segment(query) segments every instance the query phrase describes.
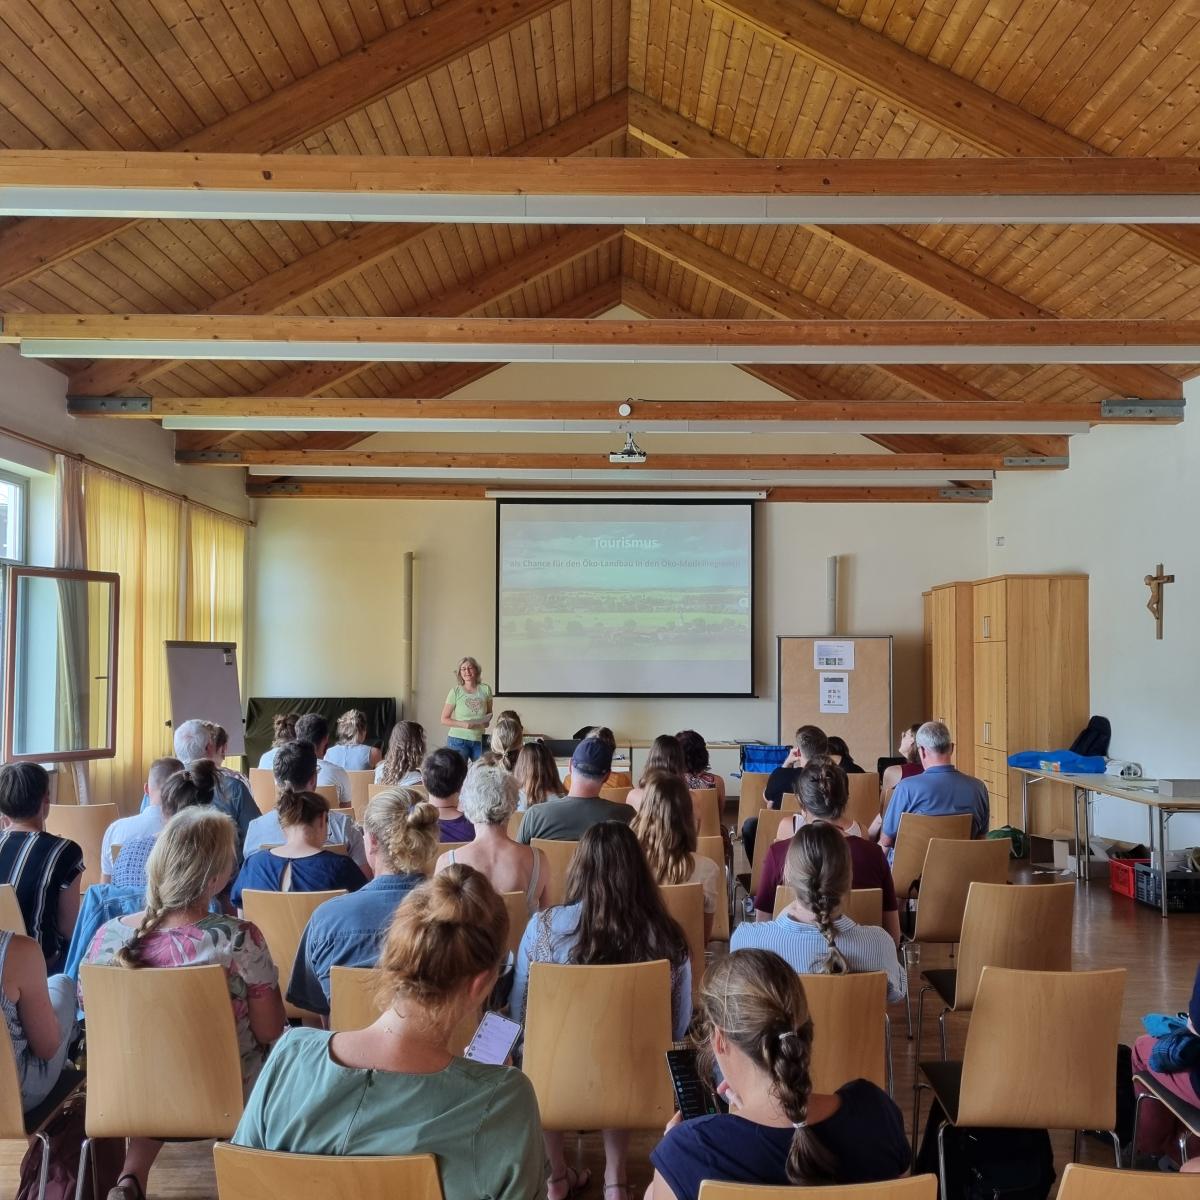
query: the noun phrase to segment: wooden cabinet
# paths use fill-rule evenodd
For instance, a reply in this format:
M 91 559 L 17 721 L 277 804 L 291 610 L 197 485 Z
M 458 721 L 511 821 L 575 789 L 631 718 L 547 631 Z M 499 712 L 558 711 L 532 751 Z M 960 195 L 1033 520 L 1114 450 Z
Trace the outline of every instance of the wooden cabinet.
M 974 757 L 974 716 L 972 633 L 974 584 L 954 583 L 930 589 L 930 621 L 931 705 L 928 715 L 947 723 L 956 741 L 955 762 L 962 771 L 972 773 Z
M 975 584 L 973 605 L 974 613 L 974 642 L 1006 641 L 1007 582 L 1006 578 Z

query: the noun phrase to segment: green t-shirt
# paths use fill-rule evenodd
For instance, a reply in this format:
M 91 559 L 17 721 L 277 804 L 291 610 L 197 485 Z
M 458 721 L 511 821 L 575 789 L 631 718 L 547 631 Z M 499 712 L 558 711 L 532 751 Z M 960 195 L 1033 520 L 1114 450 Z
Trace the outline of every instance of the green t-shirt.
M 492 698 L 494 692 L 488 684 L 478 683 L 474 692 L 468 692 L 460 684 L 451 689 L 446 698 L 445 704 L 452 707 L 452 720 L 464 722 L 483 720 L 488 714 L 488 704 Z M 482 741 L 483 730 L 452 727 L 449 735 L 463 740 Z
M 351 1068 L 336 1063 L 329 1053 L 331 1032 L 294 1027 L 275 1045 L 252 1093 L 233 1139 L 236 1145 L 273 1151 L 322 1155 L 435 1155 L 445 1200 L 531 1200 L 545 1196 L 545 1153 L 536 1098 L 530 1081 L 520 1070 L 455 1058 L 440 1073 L 414 1074 Z

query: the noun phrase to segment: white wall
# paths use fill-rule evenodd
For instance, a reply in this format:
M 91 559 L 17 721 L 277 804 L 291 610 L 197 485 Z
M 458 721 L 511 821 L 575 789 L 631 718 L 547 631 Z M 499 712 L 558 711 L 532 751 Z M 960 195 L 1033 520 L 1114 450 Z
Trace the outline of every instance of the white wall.
M 1197 682 L 1200 660 L 1200 471 L 1200 380 L 1184 387 L 1190 415 L 1180 427 L 1106 427 L 1071 440 L 1069 471 L 1042 474 L 1010 473 L 1000 477 L 987 516 L 989 574 L 1075 570 L 1090 575 L 1091 711 L 1107 716 L 1113 724 L 1112 756 L 1141 762 L 1146 775 L 1200 778 Z M 1099 801 L 1096 832 L 1143 842 L 1148 835 L 1141 811 L 1119 801 Z M 1165 639 L 1156 641 L 1153 616 L 1145 608 L 1149 593 L 1143 581 L 1160 560 L 1177 581 L 1165 587 Z M 1173 846 L 1200 844 L 1200 818 L 1181 816 L 1172 821 Z

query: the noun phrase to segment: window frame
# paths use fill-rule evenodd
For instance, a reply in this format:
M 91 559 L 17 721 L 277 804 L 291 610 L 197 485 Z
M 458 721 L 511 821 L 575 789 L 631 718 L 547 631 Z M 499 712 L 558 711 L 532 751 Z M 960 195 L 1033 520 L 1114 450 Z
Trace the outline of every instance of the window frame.
M 18 499 L 18 511 L 15 532 L 15 536 L 19 543 L 17 555 L 11 556 L 0 555 L 0 565 L 9 565 L 20 566 L 27 565 L 28 559 L 29 510 L 30 482 L 28 477 L 9 470 L 0 469 L 0 482 L 14 486 Z

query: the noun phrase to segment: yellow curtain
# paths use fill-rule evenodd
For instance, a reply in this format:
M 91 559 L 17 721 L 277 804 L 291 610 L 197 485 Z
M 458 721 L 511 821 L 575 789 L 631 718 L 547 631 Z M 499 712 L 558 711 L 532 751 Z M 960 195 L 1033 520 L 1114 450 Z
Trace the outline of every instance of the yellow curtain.
M 196 641 L 229 641 L 237 644 L 239 681 L 244 673 L 244 594 L 246 533 L 244 524 L 211 511 L 188 506 L 188 580 L 186 626 L 186 639 Z
M 116 572 L 121 576 L 117 692 L 117 757 L 93 762 L 90 771 L 90 800 L 95 803 L 114 802 L 125 813 L 137 811 L 149 762 L 171 751 L 169 695 L 163 641 L 180 638 L 180 615 L 182 501 L 89 466 L 84 477 L 88 568 Z M 95 635 L 88 639 L 93 647 L 105 643 L 96 624 L 107 619 L 107 612 L 89 605 Z M 103 704 L 92 705 L 92 720 L 99 720 Z

